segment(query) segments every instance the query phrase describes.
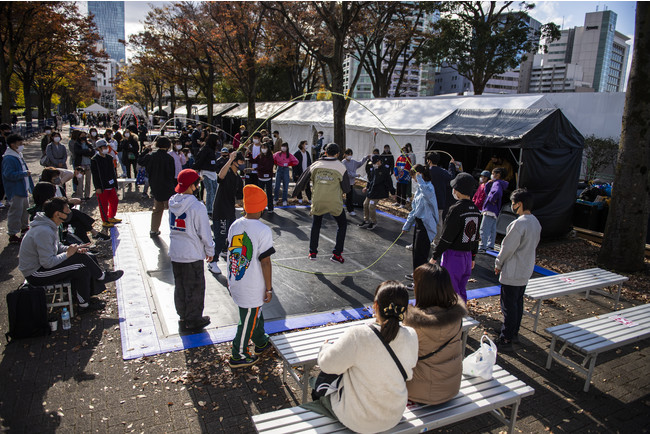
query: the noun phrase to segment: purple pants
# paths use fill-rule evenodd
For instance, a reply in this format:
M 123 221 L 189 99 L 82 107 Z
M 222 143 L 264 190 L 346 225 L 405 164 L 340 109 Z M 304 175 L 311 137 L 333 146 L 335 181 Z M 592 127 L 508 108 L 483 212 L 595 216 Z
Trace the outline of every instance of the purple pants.
M 455 292 L 462 297 L 465 302 L 467 301 L 466 286 L 471 274 L 472 268 L 472 255 L 470 251 L 466 251 L 446 250 L 442 255 L 440 265 L 447 269 L 450 275 Z

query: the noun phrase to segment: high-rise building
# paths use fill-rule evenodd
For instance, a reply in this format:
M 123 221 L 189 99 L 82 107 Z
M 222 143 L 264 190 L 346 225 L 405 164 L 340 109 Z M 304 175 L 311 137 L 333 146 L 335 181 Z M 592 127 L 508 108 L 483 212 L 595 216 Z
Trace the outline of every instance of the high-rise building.
M 124 1 L 87 1 L 88 9 L 88 13 L 94 15 L 94 21 L 97 26 L 98 32 L 103 41 L 103 46 L 109 57 L 117 62 L 124 62 L 126 58 L 125 53 L 125 24 Z
M 520 82 L 520 92 L 570 92 L 575 91 L 620 92 L 624 90 L 628 57 L 630 48 L 627 42 L 629 38 L 615 30 L 617 18 L 617 14 L 609 9 L 604 11 L 587 13 L 585 17 L 584 26 L 562 30 L 560 39 L 549 44 L 548 53 L 535 55 L 526 65 L 522 65 L 522 78 Z

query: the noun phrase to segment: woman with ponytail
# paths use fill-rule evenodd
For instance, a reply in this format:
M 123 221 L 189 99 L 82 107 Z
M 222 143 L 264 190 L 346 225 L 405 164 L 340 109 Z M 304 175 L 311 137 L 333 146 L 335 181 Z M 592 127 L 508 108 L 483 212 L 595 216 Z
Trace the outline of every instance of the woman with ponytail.
M 395 281 L 385 281 L 378 286 L 375 292 L 374 308 L 376 323 L 351 327 L 335 342 L 325 342 L 319 353 L 318 364 L 323 372 L 339 377 L 330 392 L 316 401 L 303 405 L 307 408 L 338 420 L 351 430 L 363 433 L 379 432 L 390 429 L 399 422 L 407 403 L 407 394 L 406 381 L 411 379 L 413 368 L 417 362 L 418 345 L 416 331 L 400 324 L 403 319 L 407 309 L 409 298 L 407 289 L 403 284 Z M 314 393 L 318 394 L 322 389 L 316 381 Z

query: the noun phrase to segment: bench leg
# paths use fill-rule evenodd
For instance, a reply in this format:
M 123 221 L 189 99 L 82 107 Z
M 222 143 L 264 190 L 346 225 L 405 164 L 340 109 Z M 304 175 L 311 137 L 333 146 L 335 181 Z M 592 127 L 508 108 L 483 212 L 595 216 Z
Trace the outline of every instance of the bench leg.
M 508 433 L 510 434 L 514 434 L 515 430 L 515 426 L 517 418 L 518 409 L 520 402 L 521 401 L 516 401 L 512 406 L 509 424 L 508 425 Z
M 586 290 L 586 293 L 585 298 L 588 300 L 589 299 L 590 291 L 591 290 Z
M 595 367 L 597 354 L 596 356 L 595 353 L 591 358 L 584 387 L 583 390 L 584 392 L 588 392 L 590 385 L 592 375 Z
M 617 294 L 615 300 L 614 310 L 618 310 L 617 309 L 619 302 L 622 288 L 622 284 L 618 284 L 620 285 L 617 285 Z
M 558 339 L 554 336 L 552 339 L 549 350 L 549 353 L 546 364 L 546 369 L 550 369 L 552 364 L 554 351 L 555 351 L 555 347 L 557 340 Z
M 306 403 L 307 401 L 307 397 L 309 378 L 309 372 L 307 368 L 307 366 L 305 366 L 302 378 L 301 377 L 302 397 L 302 403 Z
M 534 323 L 533 332 L 537 332 L 538 323 L 541 307 L 542 301 L 541 299 L 536 302 L 536 303 L 533 309 L 534 314 L 533 314 L 535 318 Z
M 464 356 L 466 348 L 468 336 L 469 331 L 463 331 L 461 335 L 462 345 L 462 356 Z
M 290 369 L 286 361 L 283 361 L 283 371 L 282 380 L 284 384 L 287 384 L 287 370 Z

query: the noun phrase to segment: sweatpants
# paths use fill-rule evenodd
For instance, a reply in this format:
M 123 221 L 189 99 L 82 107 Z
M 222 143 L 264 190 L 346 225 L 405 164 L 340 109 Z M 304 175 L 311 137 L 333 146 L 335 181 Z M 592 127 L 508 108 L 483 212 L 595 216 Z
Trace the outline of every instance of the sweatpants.
M 218 262 L 219 256 L 221 252 L 227 251 L 228 232 L 230 227 L 235 220 L 234 216 L 223 218 L 214 218 L 212 226 L 215 243 L 215 254 L 212 262 Z
M 440 265 L 447 269 L 450 275 L 455 292 L 462 297 L 465 302 L 467 301 L 466 287 L 472 271 L 472 253 L 469 251 L 446 250 L 442 255 L 441 261 Z
M 181 321 L 192 322 L 200 320 L 203 315 L 205 291 L 205 281 L 203 260 L 199 260 L 191 263 L 181 263 L 172 261 L 172 266 L 175 286 L 174 295 L 174 300 L 176 311 Z
M 68 280 L 71 282 L 71 286 L 74 296 L 80 304 L 87 303 L 91 296 L 104 292 L 105 288 L 103 282 L 96 280 L 102 277 L 103 272 L 96 261 L 93 256 L 89 254 L 76 253 L 58 265 L 49 269 L 42 267 L 26 278 L 29 283 L 36 286 L 45 286 Z
M 501 284 L 500 299 L 501 309 L 504 319 L 500 335 L 501 339 L 511 340 L 518 335 L 523 314 L 524 300 L 523 301 L 526 286 L 514 286 Z
M 154 203 L 153 210 L 151 218 L 151 225 L 150 232 L 158 232 L 161 224 L 162 218 L 163 213 L 165 209 L 168 209 L 168 201 L 157 201 L 154 197 Z
M 413 238 L 413 247 L 412 254 L 413 270 L 424 264 L 428 261 L 431 244 L 426 228 L 421 219 L 417 218 L 415 220 L 415 228 Z
M 336 243 L 332 253 L 340 256 L 343 250 L 347 228 L 347 220 L 345 211 L 344 210 L 337 216 L 331 216 L 336 220 L 337 226 Z M 324 215 L 314 215 L 312 225 L 310 236 L 310 247 L 309 249 L 310 253 L 318 253 L 318 247 L 321 227 Z
M 375 225 L 377 222 L 377 218 L 376 214 L 377 202 L 380 199 L 372 199 L 366 198 L 363 203 L 364 213 L 364 221 L 371 222 Z
M 100 214 L 103 222 L 105 222 L 112 218 L 114 218 L 117 212 L 118 202 L 118 198 L 117 191 L 114 187 L 109 189 L 104 189 L 101 194 L 97 193 L 98 202 L 99 204 Z
M 232 352 L 233 359 L 238 359 L 251 358 L 252 355 L 249 348 L 249 342 L 252 341 L 256 346 L 261 347 L 265 346 L 270 338 L 264 329 L 264 319 L 262 311 L 262 307 L 252 308 L 245 308 L 239 307 L 239 322 L 237 328 L 236 334 L 233 341 Z
M 15 235 L 20 233 L 22 229 L 27 229 L 29 224 L 29 214 L 27 210 L 29 202 L 29 198 L 15 195 L 9 200 L 10 205 L 7 216 L 7 231 L 9 236 Z

